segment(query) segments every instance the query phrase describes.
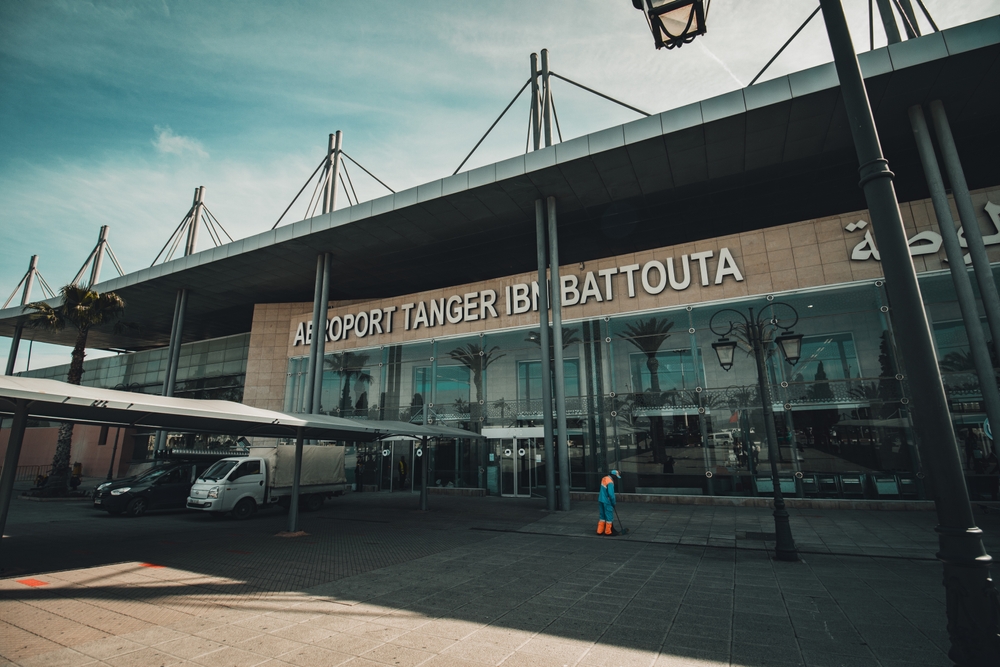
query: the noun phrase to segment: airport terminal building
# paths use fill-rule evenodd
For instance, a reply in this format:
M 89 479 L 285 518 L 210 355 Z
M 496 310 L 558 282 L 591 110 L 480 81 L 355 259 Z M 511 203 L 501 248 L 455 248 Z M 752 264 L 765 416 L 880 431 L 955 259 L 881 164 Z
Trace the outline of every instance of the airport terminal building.
M 130 333 L 94 332 L 90 344 L 129 352 L 87 363 L 83 383 L 154 393 L 162 391 L 178 291 L 186 298 L 174 396 L 229 399 L 284 412 L 305 412 L 317 255 L 331 253 L 319 411 L 350 419 L 434 422 L 483 433 L 486 440 L 441 440 L 430 448 L 430 484 L 504 496 L 545 496 L 547 459 L 544 448 L 540 288 L 536 259 L 536 202 L 553 196 L 558 213 L 559 279 L 566 423 L 572 490 L 595 490 L 610 467 L 622 470 L 624 492 L 766 496 L 772 489 L 754 358 L 739 347 L 731 370 L 720 367 L 709 322 L 722 309 L 761 312 L 793 307 L 803 351 L 792 366 L 771 345 L 766 364 L 778 439 L 782 490 L 801 497 L 927 498 L 911 420 L 906 375 L 897 346 L 878 253 L 858 181 L 857 163 L 834 66 L 830 63 L 303 221 L 97 284 L 97 291 L 115 291 L 127 301 L 127 318 L 144 326 Z M 939 99 L 945 106 L 995 275 L 1000 263 L 1000 20 L 996 17 L 859 55 L 869 96 L 899 200 L 973 497 L 990 497 L 992 443 L 984 431 L 985 410 L 935 213 L 906 110 Z M 400 456 L 412 465 L 415 442 L 395 439 L 362 452 L 371 460 L 364 482 L 386 490 L 399 484 L 393 472 Z M 153 456 L 153 433 L 130 432 L 126 456 L 137 461 Z M 167 448 L 209 448 L 221 444 L 210 437 L 173 436 Z M 11 335 L 21 309 L 0 310 L 0 333 Z M 29 371 L 30 376 L 63 379 L 65 367 Z M 25 333 L 55 343 L 57 333 Z

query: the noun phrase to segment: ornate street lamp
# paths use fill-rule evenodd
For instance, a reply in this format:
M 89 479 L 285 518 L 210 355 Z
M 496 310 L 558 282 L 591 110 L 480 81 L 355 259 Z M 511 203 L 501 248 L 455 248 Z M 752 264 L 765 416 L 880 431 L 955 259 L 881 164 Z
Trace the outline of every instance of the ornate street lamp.
M 777 463 L 779 455 L 770 388 L 766 374 L 764 350 L 768 334 L 781 331 L 775 341 L 789 364 L 796 364 L 801 354 L 802 334 L 795 334 L 790 330 L 798 321 L 798 312 L 790 305 L 783 302 L 771 302 L 768 307 L 773 315 L 769 318 L 762 312 L 755 314 L 751 307 L 746 314 L 734 309 L 723 309 L 714 314 L 709 323 L 710 330 L 721 338 L 713 345 L 723 369 L 727 371 L 733 366 L 737 341 L 729 339 L 728 335 L 738 328 L 746 333 L 746 342 L 751 348 L 756 364 L 759 395 L 761 399 L 773 490 L 775 532 L 776 536 L 775 557 L 780 560 L 797 561 L 798 557 L 790 527 L 789 519 L 780 485 Z M 790 324 L 785 325 L 773 314 L 777 308 L 784 308 L 790 311 Z M 727 313 L 735 315 L 736 319 L 721 318 L 717 326 L 716 319 Z
M 734 356 L 737 345 L 737 341 L 728 338 L 724 336 L 717 342 L 711 345 L 715 350 L 719 360 L 720 366 L 727 372 L 732 368 L 734 361 Z
M 705 34 L 706 28 L 705 23 L 708 5 L 704 0 L 632 0 L 633 6 L 644 12 L 653 35 L 657 49 L 664 48 L 671 49 L 691 42 L 699 35 Z
M 938 520 L 939 558 L 943 564 L 951 659 L 964 666 L 995 666 L 1000 650 L 1000 599 L 989 572 L 992 560 L 982 542 L 980 529 L 976 526 L 933 341 L 892 181 L 894 176 L 883 155 L 857 57 L 840 0 L 819 0 L 840 84 L 840 90 L 858 158 L 860 178 L 880 253 L 889 301 L 893 304 L 890 317 L 907 372 L 908 388 L 912 395 L 914 428 L 921 436 L 918 443 L 925 468 L 930 472 L 936 488 L 947 490 L 935 498 Z M 641 2 L 660 48 L 659 26 L 652 20 L 654 9 L 679 9 L 682 3 L 656 2 L 652 0 L 633 0 L 633 4 Z M 682 44 L 705 32 L 704 13 L 696 24 L 692 18 Z

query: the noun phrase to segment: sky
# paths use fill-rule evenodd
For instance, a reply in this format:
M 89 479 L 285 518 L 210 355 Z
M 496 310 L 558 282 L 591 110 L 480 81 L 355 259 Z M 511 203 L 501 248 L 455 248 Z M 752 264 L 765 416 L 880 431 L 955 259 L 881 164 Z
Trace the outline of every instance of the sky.
M 55 289 L 71 281 L 94 247 L 101 225 L 110 225 L 110 245 L 128 273 L 149 266 L 190 207 L 194 187 L 205 186 L 207 207 L 236 240 L 270 229 L 325 154 L 328 134 L 342 130 L 344 151 L 397 191 L 450 175 L 528 78 L 530 54 L 548 48 L 553 71 L 653 114 L 744 87 L 817 6 L 816 0 L 712 0 L 707 21 L 708 33 L 680 49 L 656 51 L 642 14 L 627 0 L 518 0 L 410 2 L 161 0 L 139 2 L 90 0 L 0 0 L 0 287 L 0 305 L 12 293 L 36 253 L 43 278 Z M 564 140 L 640 118 L 635 113 L 555 79 L 552 92 Z M 462 169 L 468 170 L 525 152 L 529 100 L 525 93 Z M 762 81 L 833 60 L 819 14 L 766 72 Z M 946 28 L 1000 13 L 1000 0 L 924 0 L 938 27 Z M 843 0 L 857 51 L 869 49 L 867 0 Z M 40 344 L 32 347 L 31 368 L 69 363 L 69 348 Z M 355 167 L 349 172 L 361 202 L 388 192 Z M 307 201 L 301 198 L 282 223 L 303 219 Z M 26 369 L 28 339 L 24 339 L 15 370 Z M 0 364 L 5 364 L 11 339 L 0 337 Z M 116 275 L 106 262 L 102 276 Z M 201 233 L 199 250 L 211 242 Z M 876 29 L 876 47 L 886 44 Z

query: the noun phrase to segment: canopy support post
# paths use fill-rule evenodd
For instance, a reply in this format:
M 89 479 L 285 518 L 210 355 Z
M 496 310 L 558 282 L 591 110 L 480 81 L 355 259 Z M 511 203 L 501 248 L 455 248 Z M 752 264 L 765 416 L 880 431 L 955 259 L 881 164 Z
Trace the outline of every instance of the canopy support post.
M 298 532 L 299 494 L 302 464 L 303 446 L 303 427 L 297 427 L 296 432 L 294 467 L 292 485 L 292 491 L 289 508 L 288 521 L 288 533 L 293 533 Z
M 8 445 L 0 478 L 0 542 L 1 542 L 12 497 L 13 489 L 28 416 L 28 403 L 23 400 L 17 400 L 13 417 Z

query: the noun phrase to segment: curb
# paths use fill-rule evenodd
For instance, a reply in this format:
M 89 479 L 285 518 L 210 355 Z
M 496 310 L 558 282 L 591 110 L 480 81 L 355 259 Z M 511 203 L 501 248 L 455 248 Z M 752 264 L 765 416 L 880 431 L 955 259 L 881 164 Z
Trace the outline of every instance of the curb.
M 884 511 L 935 511 L 934 502 L 929 500 L 898 500 L 805 499 L 785 497 L 785 503 L 787 508 L 803 509 L 869 510 Z M 615 495 L 618 500 L 628 503 L 638 503 L 735 507 L 773 508 L 773 499 L 769 497 L 749 497 L 634 494 L 623 493 Z M 571 500 L 588 501 L 596 501 L 598 496 L 597 492 L 571 492 Z

